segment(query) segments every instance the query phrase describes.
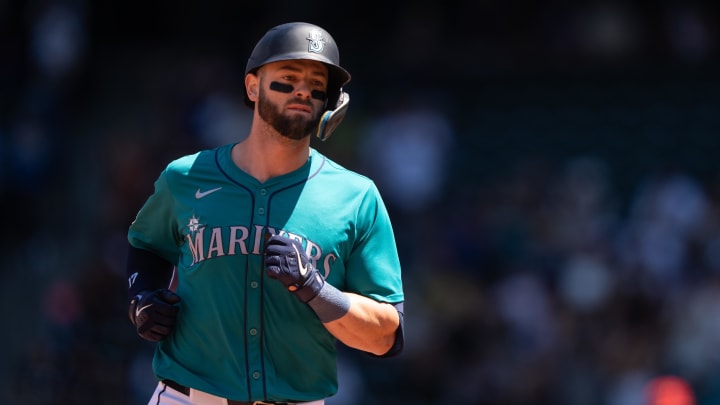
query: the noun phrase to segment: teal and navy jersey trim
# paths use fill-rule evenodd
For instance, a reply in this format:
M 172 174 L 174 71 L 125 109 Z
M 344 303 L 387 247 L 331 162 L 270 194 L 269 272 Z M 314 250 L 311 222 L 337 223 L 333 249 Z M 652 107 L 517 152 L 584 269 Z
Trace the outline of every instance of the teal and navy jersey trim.
M 309 257 L 329 282 L 340 290 L 364 295 L 383 302 L 396 303 L 404 301 L 399 260 L 389 216 L 375 184 L 366 177 L 346 169 L 314 150 L 305 165 L 293 172 L 261 183 L 239 169 L 231 160 L 231 144 L 185 157 L 170 163 L 155 182 L 155 191 L 140 211 L 127 236 L 133 246 L 154 252 L 177 266 L 179 295 L 182 299 L 177 329 L 171 338 L 158 345 L 154 361 L 154 370 L 159 378 L 168 378 L 213 394 L 237 400 L 313 400 L 333 395 L 337 389 L 335 370 L 336 342 L 309 308 L 297 300 L 275 280 L 268 279 L 262 268 L 262 247 L 266 234 L 282 234 L 301 241 Z M 318 369 L 312 373 L 300 373 L 309 363 Z

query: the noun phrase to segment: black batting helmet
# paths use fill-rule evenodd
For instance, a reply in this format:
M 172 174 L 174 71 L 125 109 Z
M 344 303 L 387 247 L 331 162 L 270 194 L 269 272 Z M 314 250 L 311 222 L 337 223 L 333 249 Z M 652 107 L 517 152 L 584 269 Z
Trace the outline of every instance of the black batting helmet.
M 248 61 L 245 74 L 254 73 L 262 66 L 268 63 L 285 60 L 304 59 L 322 62 L 328 67 L 329 74 L 327 91 L 328 97 L 326 105 L 328 109 L 333 109 L 338 101 L 343 86 L 349 82 L 351 77 L 348 71 L 339 65 L 339 50 L 332 36 L 324 29 L 316 25 L 303 22 L 293 22 L 279 25 L 270 29 L 257 43 Z M 254 103 L 248 97 L 246 89 L 243 97 L 247 106 L 254 108 Z

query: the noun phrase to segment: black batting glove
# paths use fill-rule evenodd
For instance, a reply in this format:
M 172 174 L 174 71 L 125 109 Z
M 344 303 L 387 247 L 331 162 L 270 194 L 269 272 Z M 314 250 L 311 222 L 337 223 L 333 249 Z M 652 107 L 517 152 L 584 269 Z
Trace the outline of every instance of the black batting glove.
M 270 278 L 277 279 L 302 302 L 306 303 L 316 297 L 326 282 L 315 267 L 310 263 L 306 254 L 300 243 L 289 238 L 275 235 L 266 240 L 264 255 L 266 272 Z
M 174 329 L 179 308 L 176 304 L 180 303 L 180 297 L 173 292 L 167 289 L 159 289 L 154 291 L 142 291 L 130 301 L 129 310 L 129 316 L 131 321 L 136 328 L 139 335 L 143 338 L 150 341 L 157 342 L 166 338 Z

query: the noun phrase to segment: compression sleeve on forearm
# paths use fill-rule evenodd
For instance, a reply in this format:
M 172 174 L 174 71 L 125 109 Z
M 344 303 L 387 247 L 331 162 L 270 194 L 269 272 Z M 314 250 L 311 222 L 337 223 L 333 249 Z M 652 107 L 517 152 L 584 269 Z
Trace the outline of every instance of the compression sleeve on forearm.
M 158 256 L 146 250 L 137 248 L 130 245 L 128 249 L 126 270 L 126 274 L 128 278 L 128 297 L 132 298 L 141 291 L 146 290 L 150 291 L 162 288 L 168 288 L 172 277 L 174 265 Z
M 338 319 L 345 315 L 350 309 L 350 300 L 345 294 L 330 284 L 326 282 L 322 287 L 316 297 L 313 298 L 307 303 L 314 311 L 320 320 L 324 323 L 330 322 Z

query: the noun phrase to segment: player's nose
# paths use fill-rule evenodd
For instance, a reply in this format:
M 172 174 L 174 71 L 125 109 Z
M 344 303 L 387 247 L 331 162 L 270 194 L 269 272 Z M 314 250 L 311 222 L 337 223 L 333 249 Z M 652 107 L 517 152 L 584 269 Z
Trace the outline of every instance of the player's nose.
M 297 97 L 308 98 L 311 96 L 312 90 L 311 86 L 309 82 L 302 81 L 298 81 L 300 82 L 297 82 L 294 88 L 294 92 Z

